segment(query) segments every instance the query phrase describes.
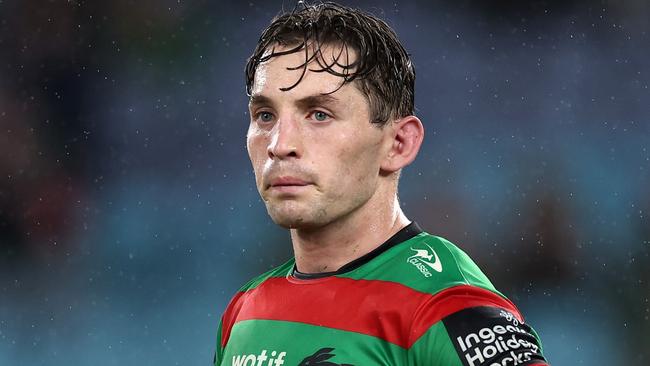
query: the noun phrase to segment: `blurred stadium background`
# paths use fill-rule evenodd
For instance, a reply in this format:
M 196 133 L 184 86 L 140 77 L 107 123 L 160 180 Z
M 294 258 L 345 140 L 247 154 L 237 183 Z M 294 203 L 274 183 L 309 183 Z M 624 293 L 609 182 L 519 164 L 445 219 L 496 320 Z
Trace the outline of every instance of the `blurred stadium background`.
M 0 1 L 0 365 L 210 365 L 214 351 L 218 319 L 232 293 L 251 277 L 290 257 L 289 235 L 271 223 L 256 192 L 244 142 L 248 120 L 242 70 L 261 30 L 280 9 L 293 9 L 294 1 Z M 650 4 L 645 1 L 466 1 L 346 2 L 386 18 L 412 54 L 417 73 L 416 106 L 428 132 L 419 159 L 403 173 L 400 199 L 408 215 L 428 231 L 448 238 L 469 252 L 500 289 L 518 304 L 541 335 L 552 365 L 650 365 L 650 89 Z

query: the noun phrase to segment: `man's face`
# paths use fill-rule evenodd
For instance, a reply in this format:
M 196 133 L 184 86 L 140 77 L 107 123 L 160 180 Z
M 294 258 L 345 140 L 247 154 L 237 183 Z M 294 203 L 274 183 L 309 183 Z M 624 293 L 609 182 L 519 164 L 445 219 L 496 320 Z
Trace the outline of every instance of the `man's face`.
M 250 111 L 251 120 L 247 136 L 247 148 L 254 169 L 257 187 L 271 217 L 276 223 L 284 227 L 312 229 L 322 227 L 345 217 L 363 207 L 377 190 L 384 137 L 387 129 L 381 129 L 370 123 L 369 107 L 365 97 L 354 85 L 347 83 L 333 93 L 341 84 L 342 78 L 326 72 L 313 72 L 308 70 L 299 85 L 287 91 L 279 90 L 293 85 L 300 77 L 302 70 L 286 70 L 303 64 L 305 57 L 304 51 L 272 58 L 258 67 L 251 92 Z M 323 54 L 328 63 L 332 63 L 332 54 L 338 54 L 340 47 L 332 46 L 324 49 Z M 307 68 L 320 69 L 319 65 L 314 62 Z

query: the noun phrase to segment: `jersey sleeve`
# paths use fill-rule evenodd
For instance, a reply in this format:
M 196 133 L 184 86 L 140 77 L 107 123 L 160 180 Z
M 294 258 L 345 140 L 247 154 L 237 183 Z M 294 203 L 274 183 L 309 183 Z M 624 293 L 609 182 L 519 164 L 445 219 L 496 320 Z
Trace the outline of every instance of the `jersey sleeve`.
M 458 366 L 507 366 L 511 365 L 532 366 L 549 366 L 543 355 L 539 337 L 531 327 L 525 323 L 517 308 L 508 300 L 487 290 L 471 286 L 458 286 L 446 290 L 422 304 L 415 315 L 410 334 L 409 365 Z

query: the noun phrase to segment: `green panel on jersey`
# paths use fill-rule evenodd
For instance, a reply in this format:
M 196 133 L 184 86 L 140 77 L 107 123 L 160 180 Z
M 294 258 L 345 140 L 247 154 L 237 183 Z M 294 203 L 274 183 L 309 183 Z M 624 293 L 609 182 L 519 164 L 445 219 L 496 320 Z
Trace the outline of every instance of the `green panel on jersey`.
M 269 278 L 276 277 L 285 277 L 290 274 L 294 266 L 295 260 L 291 259 L 280 266 L 266 272 L 254 278 L 247 283 L 241 287 L 239 291 L 245 291 L 250 290 L 255 288 Z
M 421 292 L 434 294 L 449 287 L 460 285 L 472 285 L 483 288 L 501 295 L 473 261 L 461 250 L 445 239 L 425 233 L 422 233 L 397 245 L 369 262 L 350 272 L 338 275 L 340 277 L 346 277 L 354 279 L 377 280 L 396 282 Z M 432 257 L 431 261 L 418 256 L 418 251 Z M 440 273 L 431 265 L 437 262 L 440 266 Z
M 540 353 L 544 354 L 542 353 L 544 353 L 543 343 L 542 345 L 541 339 L 535 329 L 531 327 L 530 330 L 530 332 L 533 336 L 537 342 L 538 346 L 539 344 Z
M 353 279 L 378 280 L 396 282 L 421 292 L 434 294 L 449 287 L 460 285 L 472 285 L 483 288 L 501 295 L 468 255 L 452 243 L 443 238 L 424 233 L 420 234 L 395 246 L 361 266 L 349 272 L 335 275 Z M 240 291 L 247 291 L 255 288 L 269 278 L 288 276 L 296 263 L 293 258 L 282 265 L 256 277 L 241 287 Z M 433 269 L 416 256 L 418 250 L 423 250 L 430 255 L 436 254 L 442 268 L 440 273 Z
M 408 354 L 409 364 L 415 366 L 426 365 L 463 366 L 455 349 L 450 339 L 443 322 L 437 322 L 411 347 Z
M 305 359 L 324 349 L 334 349 L 328 352 L 334 355 L 326 361 L 338 364 L 349 364 L 357 366 L 366 365 L 404 365 L 406 360 L 406 350 L 393 344 L 374 337 L 359 333 L 340 330 L 302 323 L 271 320 L 247 320 L 236 323 L 233 329 L 233 334 L 226 347 L 222 362 L 219 366 L 242 365 L 255 365 L 266 366 L 271 357 L 283 357 L 284 365 L 298 366 Z M 246 358 L 251 361 L 245 363 Z M 256 362 L 251 363 L 254 357 Z M 284 352 L 284 356 L 279 356 Z
M 216 349 L 214 357 L 215 357 L 215 363 L 217 359 L 222 359 L 223 353 L 222 340 L 222 336 L 223 322 L 219 321 L 218 329 L 217 334 Z

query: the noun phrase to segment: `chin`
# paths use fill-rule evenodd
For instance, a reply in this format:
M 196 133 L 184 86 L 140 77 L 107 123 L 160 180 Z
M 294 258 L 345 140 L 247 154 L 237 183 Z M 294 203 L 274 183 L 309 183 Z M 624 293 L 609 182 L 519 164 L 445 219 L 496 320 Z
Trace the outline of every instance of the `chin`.
M 304 224 L 302 221 L 293 219 L 288 219 L 272 217 L 272 219 L 276 225 L 277 225 L 286 229 L 302 229 Z
M 267 206 L 267 210 L 269 215 L 274 222 L 275 223 L 280 226 L 289 229 L 311 229 L 320 227 L 325 225 L 322 219 L 324 215 L 315 215 L 313 211 L 301 209 L 297 207 L 275 207 Z
M 269 215 L 275 224 L 284 228 L 290 229 L 293 228 L 301 228 L 305 225 L 308 224 L 309 220 L 305 221 L 304 216 L 294 212 L 290 213 L 284 212 L 280 212 L 270 209 L 268 211 Z

